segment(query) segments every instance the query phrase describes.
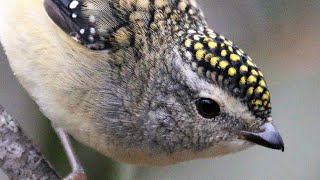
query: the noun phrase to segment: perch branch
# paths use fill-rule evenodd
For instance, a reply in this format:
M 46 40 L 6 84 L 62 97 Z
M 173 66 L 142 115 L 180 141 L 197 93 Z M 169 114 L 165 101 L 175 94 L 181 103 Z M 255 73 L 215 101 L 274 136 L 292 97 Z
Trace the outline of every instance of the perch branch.
M 48 179 L 53 180 L 60 179 L 56 172 L 41 154 L 37 148 L 26 136 L 23 132 L 20 127 L 13 119 L 4 109 L 0 104 L 0 167 L 6 174 L 10 179 L 38 179 L 43 180 Z

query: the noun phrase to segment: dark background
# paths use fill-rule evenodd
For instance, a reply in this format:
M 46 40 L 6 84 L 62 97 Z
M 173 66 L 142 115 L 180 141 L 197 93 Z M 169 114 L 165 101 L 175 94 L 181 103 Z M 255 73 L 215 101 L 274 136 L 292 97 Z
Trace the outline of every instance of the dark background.
M 227 1 L 219 0 L 203 0 L 198 2 L 202 6 L 210 25 L 215 31 L 220 32 L 233 41 L 250 55 L 263 71 L 272 94 L 273 114 L 276 125 L 284 138 L 286 151 L 283 153 L 260 147 L 255 147 L 243 152 L 214 159 L 198 160 L 182 163 L 174 166 L 162 167 L 139 167 L 115 163 L 76 142 L 77 151 L 91 179 L 211 179 L 244 179 L 248 180 L 263 179 L 320 179 L 320 138 L 319 134 L 320 120 L 319 116 L 320 90 L 320 1 L 316 0 L 231 0 Z M 0 51 L 0 102 L 20 123 L 32 139 L 40 146 L 41 150 L 63 175 L 68 171 L 66 158 L 59 143 L 49 125 L 48 120 L 43 117 L 36 106 L 17 82 L 9 68 L 8 63 L 2 51 Z

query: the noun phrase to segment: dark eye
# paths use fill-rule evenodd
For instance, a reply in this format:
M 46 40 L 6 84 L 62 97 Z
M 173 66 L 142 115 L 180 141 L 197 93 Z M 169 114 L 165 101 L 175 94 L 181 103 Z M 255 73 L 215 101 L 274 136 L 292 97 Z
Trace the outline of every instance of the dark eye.
M 200 98 L 200 99 L 196 101 L 197 110 L 199 114 L 205 118 L 210 118 L 210 119 L 215 117 L 220 114 L 220 108 L 219 104 L 215 101 L 211 99 L 207 98 Z

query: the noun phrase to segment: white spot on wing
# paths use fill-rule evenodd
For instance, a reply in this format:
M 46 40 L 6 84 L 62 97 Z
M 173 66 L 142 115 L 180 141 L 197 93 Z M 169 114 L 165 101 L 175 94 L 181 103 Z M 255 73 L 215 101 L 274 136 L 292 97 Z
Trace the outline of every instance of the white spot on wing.
M 74 9 L 79 5 L 79 1 L 75 0 L 73 0 L 69 5 L 69 6 L 70 9 Z
M 91 34 L 95 34 L 96 32 L 95 28 L 90 28 L 90 32 Z

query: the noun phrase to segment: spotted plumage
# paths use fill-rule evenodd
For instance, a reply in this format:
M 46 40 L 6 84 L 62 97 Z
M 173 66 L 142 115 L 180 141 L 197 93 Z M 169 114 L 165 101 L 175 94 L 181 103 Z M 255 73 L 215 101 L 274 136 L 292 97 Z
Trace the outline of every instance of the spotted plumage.
M 248 107 L 256 116 L 264 119 L 269 117 L 271 112 L 270 98 L 270 94 L 267 88 L 267 86 L 262 73 L 252 61 L 250 57 L 235 45 L 231 41 L 209 29 L 205 29 L 204 31 L 200 32 L 193 31 L 187 35 L 181 45 L 182 47 L 180 50 L 188 63 L 193 64 L 193 69 L 209 81 L 217 84 L 221 86 L 231 94 L 240 99 L 243 103 L 247 104 Z
M 181 0 L 169 1 L 157 0 L 153 1 L 145 0 L 141 0 L 137 2 L 121 0 L 113 2 L 107 2 L 100 8 L 120 18 L 116 20 L 109 15 L 97 14 L 91 10 L 96 9 L 99 3 L 91 0 L 76 0 L 68 1 L 54 0 L 56 4 L 63 3 L 67 10 L 66 14 L 70 18 L 73 29 L 64 29 L 75 39 L 82 44 L 92 49 L 99 50 L 109 49 L 132 46 L 141 52 L 148 51 L 147 44 L 154 46 L 152 38 L 149 33 L 161 33 L 165 36 L 177 36 L 175 43 L 181 45 L 180 52 L 188 63 L 201 75 L 206 76 L 207 79 L 221 86 L 243 102 L 256 116 L 264 119 L 270 116 L 271 111 L 270 96 L 265 81 L 261 72 L 252 61 L 250 57 L 230 41 L 223 36 L 216 33 L 209 29 L 202 20 L 202 14 L 193 1 Z M 147 27 L 148 31 L 141 31 L 140 27 Z M 159 37 L 154 43 L 162 43 Z M 110 26 L 101 26 L 102 23 L 106 23 Z M 144 38 L 149 36 L 149 42 Z M 125 6 L 127 11 L 123 11 Z
M 45 1 L 45 7 L 48 12 L 48 14 L 54 21 L 54 22 L 70 35 L 73 39 L 89 48 L 99 50 L 106 49 L 110 44 L 104 41 L 103 37 L 97 34 L 95 16 L 93 15 L 88 15 L 88 16 L 83 13 L 83 9 L 86 5 L 83 0 L 54 0 L 52 1 Z
M 272 125 L 270 94 L 261 72 L 247 55 L 226 38 L 210 30 L 202 12 L 195 0 L 12 0 L 6 2 L 6 8 L 0 7 L 1 42 L 6 50 L 11 66 L 17 77 L 55 127 L 61 128 L 78 140 L 92 147 L 107 156 L 123 162 L 148 165 L 166 165 L 193 159 L 218 156 L 245 149 L 254 143 L 276 149 L 284 149 L 281 137 Z
M 126 46 L 143 46 L 141 43 L 146 40 L 141 39 L 144 35 L 149 37 L 149 41 L 152 41 L 152 36 L 160 33 L 166 36 L 171 36 L 173 32 L 180 32 L 180 35 L 184 34 L 183 30 L 194 28 L 201 24 L 204 24 L 203 15 L 193 0 L 174 0 L 170 1 L 164 0 L 118 0 L 114 1 L 92 0 L 53 0 L 44 2 L 49 16 L 53 19 L 56 24 L 78 42 L 87 47 L 94 50 L 103 50 Z M 146 32 L 144 28 L 148 30 Z

